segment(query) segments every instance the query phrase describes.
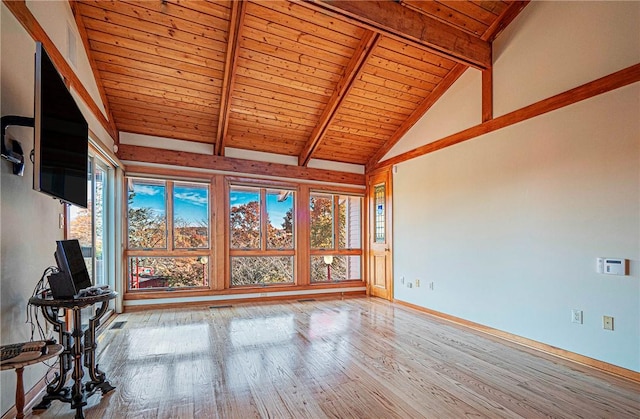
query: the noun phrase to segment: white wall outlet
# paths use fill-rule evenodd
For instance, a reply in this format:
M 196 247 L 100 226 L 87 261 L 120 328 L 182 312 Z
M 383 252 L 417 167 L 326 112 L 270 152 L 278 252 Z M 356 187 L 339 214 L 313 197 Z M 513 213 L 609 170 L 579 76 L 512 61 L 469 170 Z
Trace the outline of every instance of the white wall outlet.
M 583 322 L 583 314 L 582 310 L 574 309 L 572 309 L 571 312 L 571 322 L 573 323 L 582 324 Z
M 601 257 L 597 258 L 597 273 L 603 274 L 604 272 L 604 258 L 599 258 Z
M 405 284 L 405 278 L 403 275 L 400 280 L 401 284 Z
M 59 214 L 59 229 L 64 229 L 65 225 L 65 219 L 64 214 Z
M 429 284 L 429 288 L 432 292 L 434 289 L 434 282 L 430 282 Z
M 603 329 L 613 331 L 614 329 L 614 318 L 611 316 L 605 316 L 607 315 L 603 316 Z
M 416 287 L 420 287 L 420 279 L 416 279 L 415 281 Z

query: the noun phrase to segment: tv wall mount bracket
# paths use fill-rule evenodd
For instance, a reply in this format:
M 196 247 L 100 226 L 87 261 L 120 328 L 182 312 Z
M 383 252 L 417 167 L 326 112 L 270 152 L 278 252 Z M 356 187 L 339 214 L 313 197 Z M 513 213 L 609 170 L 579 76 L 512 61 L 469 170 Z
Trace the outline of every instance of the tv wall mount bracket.
M 8 116 L 1 116 L 1 157 L 7 160 L 13 164 L 13 174 L 20 176 L 22 176 L 24 172 L 24 154 L 20 144 L 17 140 L 11 139 L 11 148 L 8 148 L 5 143 L 5 133 L 8 126 L 21 126 L 34 127 L 35 118 L 8 115 Z

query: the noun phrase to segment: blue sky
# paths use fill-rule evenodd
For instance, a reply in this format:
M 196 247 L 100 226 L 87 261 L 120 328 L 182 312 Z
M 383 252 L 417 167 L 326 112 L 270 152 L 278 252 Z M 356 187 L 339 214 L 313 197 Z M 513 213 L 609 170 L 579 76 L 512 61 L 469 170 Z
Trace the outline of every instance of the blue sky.
M 208 221 L 208 190 L 206 186 L 186 185 L 174 184 L 174 212 L 176 217 L 179 217 L 187 221 L 189 225 L 201 225 L 201 220 Z M 165 201 L 166 188 L 162 185 L 134 183 L 135 198 L 132 207 L 134 208 L 149 207 L 157 214 L 162 215 L 166 214 Z
M 186 220 L 191 225 L 199 225 L 201 220 L 208 220 L 208 190 L 206 186 L 174 184 L 174 212 L 176 216 Z M 166 188 L 163 184 L 141 183 L 135 182 L 133 186 L 135 194 L 133 208 L 149 207 L 157 214 L 162 215 L 166 214 L 165 201 Z M 267 206 L 271 222 L 274 227 L 280 228 L 288 210 L 293 207 L 293 194 L 289 194 L 281 203 L 279 199 L 279 191 L 270 191 L 267 195 Z M 230 194 L 230 202 L 232 207 L 246 204 L 252 201 L 259 200 L 259 192 L 246 190 L 232 190 Z
M 191 225 L 202 225 L 202 222 L 208 223 L 208 190 L 206 186 L 201 187 L 174 185 L 174 217 L 179 217 L 186 220 Z

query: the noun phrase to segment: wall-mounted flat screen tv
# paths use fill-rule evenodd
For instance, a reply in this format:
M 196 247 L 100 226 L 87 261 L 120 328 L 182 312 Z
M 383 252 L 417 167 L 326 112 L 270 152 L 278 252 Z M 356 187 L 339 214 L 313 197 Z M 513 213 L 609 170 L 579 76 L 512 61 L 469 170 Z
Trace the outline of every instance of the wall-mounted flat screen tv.
M 45 193 L 64 202 L 87 208 L 88 152 L 88 125 L 75 101 L 42 44 L 36 42 L 35 71 L 34 171 L 33 189 Z

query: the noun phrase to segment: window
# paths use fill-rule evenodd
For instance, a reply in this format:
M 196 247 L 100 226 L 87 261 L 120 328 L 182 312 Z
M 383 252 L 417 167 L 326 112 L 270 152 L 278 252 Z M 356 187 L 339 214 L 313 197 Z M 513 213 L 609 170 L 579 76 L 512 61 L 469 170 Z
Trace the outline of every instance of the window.
M 166 195 L 166 188 L 165 181 L 147 180 L 130 180 L 129 184 L 128 205 L 128 243 L 129 249 L 165 249 L 167 240 Z
M 229 221 L 231 286 L 290 284 L 294 282 L 294 205 L 295 195 L 294 190 L 232 185 L 229 194 Z
M 208 186 L 204 185 L 175 183 L 173 190 L 173 227 L 174 247 L 182 249 L 207 249 L 209 245 L 208 200 Z
M 311 256 L 311 283 L 353 280 L 359 280 L 363 277 L 361 273 L 362 259 L 362 208 L 363 198 L 359 196 L 339 195 L 338 194 L 319 193 L 311 193 L 310 200 L 310 234 Z
M 154 179 L 128 178 L 128 228 L 128 289 L 178 288 L 205 287 L 209 285 L 210 221 L 209 185 L 204 183 L 159 180 Z
M 375 243 L 386 243 L 385 209 L 386 192 L 384 184 L 380 184 L 375 186 L 374 191 L 374 195 L 375 215 L 374 219 Z
M 95 285 L 102 285 L 109 284 L 109 277 L 107 273 L 106 254 L 108 249 L 107 242 L 107 216 L 108 208 L 107 201 L 108 197 L 107 190 L 109 179 L 109 167 L 95 156 L 90 155 L 88 161 L 88 174 L 87 191 L 88 200 L 86 209 L 75 206 L 69 206 L 69 239 L 78 239 L 90 277 Z

